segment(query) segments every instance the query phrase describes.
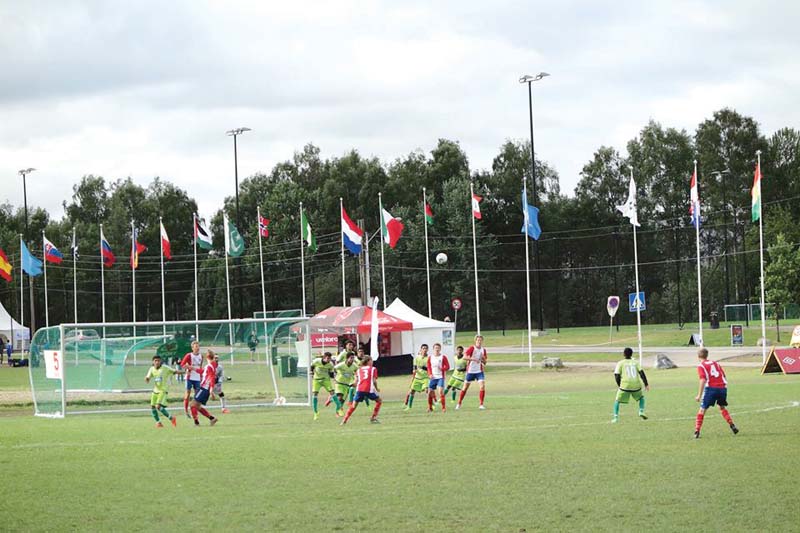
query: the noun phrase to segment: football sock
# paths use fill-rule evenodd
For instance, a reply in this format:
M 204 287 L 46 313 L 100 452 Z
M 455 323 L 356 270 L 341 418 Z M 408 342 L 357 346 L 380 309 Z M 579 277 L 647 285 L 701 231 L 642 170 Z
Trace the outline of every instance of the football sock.
M 480 390 L 479 395 L 480 405 L 483 405 L 484 403 L 485 394 L 485 390 Z
M 446 395 L 443 393 L 441 393 L 441 397 L 440 395 L 442 409 L 443 411 L 446 407 L 446 403 L 445 405 L 446 398 Z
M 189 411 L 189 400 L 188 398 L 184 398 L 184 411 L 187 412 Z
M 313 396 L 312 401 L 313 412 L 316 413 L 318 412 L 318 398 L 317 396 Z
M 704 413 L 698 413 L 696 417 L 696 421 L 695 430 L 697 432 L 699 432 L 702 426 L 704 418 Z
M 334 395 L 332 398 L 336 406 L 336 409 L 337 411 L 341 409 L 342 407 L 342 403 L 339 399 L 338 395 Z
M 404 403 L 404 405 L 408 405 L 409 403 L 409 399 L 411 395 L 410 391 L 409 391 L 406 396 Z
M 721 414 L 725 420 L 729 425 L 733 425 L 733 422 L 731 417 L 727 409 L 721 409 Z
M 159 418 L 158 411 L 155 407 L 151 407 L 151 413 L 156 422 L 159 422 L 160 420 Z
M 459 406 L 462 403 L 467 391 L 465 389 L 463 390 L 462 390 L 459 397 L 458 402 Z
M 201 406 L 197 408 L 200 414 L 201 414 L 207 418 L 210 419 L 214 418 L 213 417 L 204 407 Z
M 159 410 L 163 415 L 169 419 L 173 418 L 171 416 L 164 406 L 160 406 Z
M 456 401 L 456 393 L 457 395 L 456 389 L 452 389 L 452 396 L 451 394 L 452 401 Z
M 354 411 L 356 407 L 354 406 L 356 405 L 351 405 L 346 413 L 344 418 L 344 422 L 347 422 Z
M 224 410 L 226 408 L 227 404 L 225 397 L 223 392 L 220 392 L 219 398 L 220 397 L 221 406 Z
M 373 410 L 372 417 L 373 419 L 377 418 L 379 412 L 382 404 L 382 402 L 376 400 L 375 405 Z
M 428 404 L 429 410 L 432 409 L 434 397 L 434 393 L 429 393 L 428 396 Z
M 190 409 L 192 417 L 195 421 L 197 421 L 198 415 L 198 411 L 196 407 L 195 406 L 191 406 Z
M 414 398 L 414 394 L 410 394 L 408 398 L 408 400 L 407 404 L 409 408 L 411 408 L 413 403 Z
M 640 413 L 644 413 L 645 407 L 645 398 L 643 395 L 639 400 L 639 411 Z
M 619 411 L 620 405 L 619 401 L 615 401 L 614 404 L 613 409 L 613 413 L 615 417 L 618 417 L 619 415 Z

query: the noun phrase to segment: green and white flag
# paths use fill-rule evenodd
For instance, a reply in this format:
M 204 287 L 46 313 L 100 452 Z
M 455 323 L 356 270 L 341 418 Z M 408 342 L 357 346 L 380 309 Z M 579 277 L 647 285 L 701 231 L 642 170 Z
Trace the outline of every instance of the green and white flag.
M 237 257 L 241 256 L 245 249 L 244 240 L 233 223 L 228 219 L 227 215 L 224 215 L 224 226 L 225 248 L 227 254 L 232 257 Z
M 316 253 L 317 247 L 316 239 L 312 231 L 311 226 L 306 216 L 304 211 L 301 211 L 301 220 L 302 236 L 302 240 L 306 242 L 308 247 L 312 253 Z
M 205 250 L 209 250 L 213 249 L 211 232 L 204 221 L 195 215 L 195 238 L 198 247 Z

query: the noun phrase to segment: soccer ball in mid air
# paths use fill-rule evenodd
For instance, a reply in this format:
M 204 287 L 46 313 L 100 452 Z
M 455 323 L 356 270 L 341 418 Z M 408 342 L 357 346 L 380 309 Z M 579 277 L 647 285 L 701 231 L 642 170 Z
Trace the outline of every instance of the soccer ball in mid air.
M 435 259 L 437 263 L 441 265 L 443 265 L 447 263 L 448 259 L 447 255 L 444 253 L 438 253 Z

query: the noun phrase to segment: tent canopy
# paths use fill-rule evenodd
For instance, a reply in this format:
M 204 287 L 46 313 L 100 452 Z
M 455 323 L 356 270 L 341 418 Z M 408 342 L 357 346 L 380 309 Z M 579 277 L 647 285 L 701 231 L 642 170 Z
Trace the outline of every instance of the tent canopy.
M 396 298 L 385 310 L 385 312 L 400 319 L 408 321 L 412 323 L 414 329 L 437 328 L 453 328 L 454 324 L 450 322 L 439 321 L 428 317 L 417 312 L 404 303 L 400 298 Z
M 30 332 L 29 328 L 23 326 L 13 319 L 1 303 L 0 304 L 0 333 L 3 337 L 12 341 L 15 348 L 21 348 L 23 342 L 27 343 L 30 339 Z M 12 337 L 12 328 L 13 330 L 13 340 Z
M 313 316 L 309 321 L 309 327 L 311 331 L 325 331 L 338 334 L 370 334 L 372 319 L 372 309 L 366 306 L 348 307 L 332 306 Z M 409 321 L 401 319 L 381 311 L 377 311 L 379 334 L 404 331 L 410 331 L 414 325 Z

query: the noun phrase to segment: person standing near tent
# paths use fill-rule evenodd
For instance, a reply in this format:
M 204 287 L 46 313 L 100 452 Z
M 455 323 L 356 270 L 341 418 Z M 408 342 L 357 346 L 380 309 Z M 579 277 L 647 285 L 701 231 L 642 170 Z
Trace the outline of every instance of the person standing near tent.
M 428 344 L 422 344 L 419 351 L 418 356 L 414 359 L 412 371 L 412 378 L 410 388 L 405 401 L 405 411 L 410 410 L 413 404 L 414 396 L 417 392 L 421 393 L 427 390 L 429 376 L 428 371 Z
M 484 371 L 487 360 L 487 350 L 482 346 L 483 338 L 481 335 L 476 335 L 474 345 L 467 348 L 465 353 L 468 363 L 465 383 L 460 395 L 455 410 L 459 410 L 465 396 L 473 381 L 477 381 L 479 386 L 479 409 L 485 409 L 484 403 L 485 393 L 485 378 Z
M 3 357 L 5 354 L 5 343 L 4 339 L 0 336 L 0 364 L 1 366 L 3 361 Z

